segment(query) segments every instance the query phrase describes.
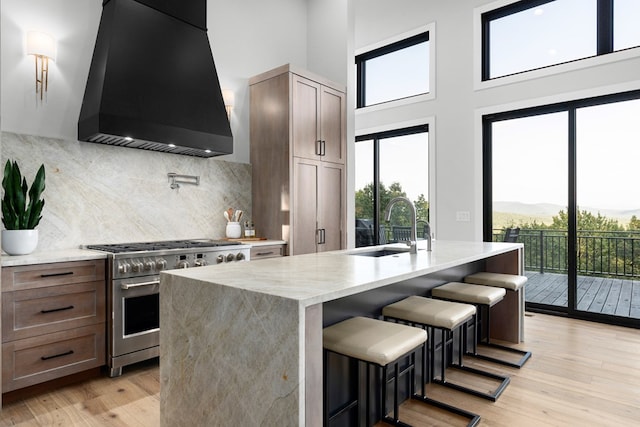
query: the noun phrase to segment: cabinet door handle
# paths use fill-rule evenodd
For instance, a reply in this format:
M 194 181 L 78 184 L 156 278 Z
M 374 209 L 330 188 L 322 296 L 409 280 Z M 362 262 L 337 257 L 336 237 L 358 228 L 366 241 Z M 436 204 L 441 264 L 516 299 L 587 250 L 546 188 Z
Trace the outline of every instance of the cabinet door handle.
M 318 244 L 325 244 L 326 242 L 325 237 L 326 239 L 325 230 L 326 229 L 319 229 L 317 230 L 318 240 Z
M 41 310 L 41 313 L 44 314 L 61 311 L 70 310 L 74 308 L 73 304 L 69 306 L 46 310 Z
M 274 254 L 273 250 L 268 252 L 260 252 L 255 255 L 257 256 L 261 256 L 270 255 Z
M 48 356 L 42 356 L 41 359 L 43 361 L 51 359 L 65 356 L 69 355 L 74 354 L 74 352 L 73 350 L 69 350 L 69 351 L 62 353 L 54 355 Z
M 315 154 L 318 155 L 322 155 L 322 148 L 321 143 L 322 145 L 322 140 L 316 140 L 315 143 Z
M 73 271 L 67 271 L 69 272 L 53 273 L 45 274 L 41 274 L 41 278 L 46 278 L 50 277 L 63 276 L 72 275 L 74 274 Z
M 325 140 L 321 140 L 320 143 L 320 156 L 325 156 L 326 154 L 326 142 Z

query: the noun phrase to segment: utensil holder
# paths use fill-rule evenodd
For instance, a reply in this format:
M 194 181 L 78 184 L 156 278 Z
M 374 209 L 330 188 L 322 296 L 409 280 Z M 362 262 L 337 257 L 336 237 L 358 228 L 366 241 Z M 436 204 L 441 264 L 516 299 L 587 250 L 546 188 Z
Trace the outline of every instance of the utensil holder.
M 226 237 L 229 238 L 240 238 L 241 236 L 241 226 L 239 222 L 228 222 L 226 226 Z

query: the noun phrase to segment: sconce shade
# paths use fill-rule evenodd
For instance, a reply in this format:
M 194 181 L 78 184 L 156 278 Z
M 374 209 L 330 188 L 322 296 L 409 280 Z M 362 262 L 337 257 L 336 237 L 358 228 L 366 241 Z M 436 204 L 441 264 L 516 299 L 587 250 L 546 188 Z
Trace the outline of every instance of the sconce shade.
M 234 105 L 234 93 L 232 90 L 226 89 L 222 89 L 222 94 L 225 106 L 228 107 L 233 107 Z
M 27 34 L 27 54 L 29 55 L 44 56 L 55 61 L 56 57 L 56 43 L 53 37 L 48 34 L 36 31 L 29 31 Z

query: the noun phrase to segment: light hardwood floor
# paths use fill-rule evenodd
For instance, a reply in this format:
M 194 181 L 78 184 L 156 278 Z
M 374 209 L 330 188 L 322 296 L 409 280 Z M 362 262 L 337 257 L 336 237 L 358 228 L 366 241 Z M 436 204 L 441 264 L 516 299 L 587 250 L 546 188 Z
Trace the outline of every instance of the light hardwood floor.
M 511 383 L 499 399 L 494 403 L 438 386 L 431 386 L 428 391 L 431 397 L 474 411 L 482 416 L 481 426 L 640 426 L 640 331 L 631 329 L 538 314 L 527 314 L 525 325 L 526 343 L 522 346 L 534 352 L 532 358 L 521 370 L 504 368 L 488 363 L 477 363 L 485 368 L 507 373 L 511 376 Z M 159 426 L 159 379 L 157 363 L 144 363 L 124 370 L 123 376 L 117 379 L 99 378 L 37 395 L 30 398 L 5 405 L 0 416 L 0 426 Z M 416 426 L 432 426 L 466 425 L 463 421 L 453 419 L 417 402 L 406 402 L 400 409 L 401 419 Z

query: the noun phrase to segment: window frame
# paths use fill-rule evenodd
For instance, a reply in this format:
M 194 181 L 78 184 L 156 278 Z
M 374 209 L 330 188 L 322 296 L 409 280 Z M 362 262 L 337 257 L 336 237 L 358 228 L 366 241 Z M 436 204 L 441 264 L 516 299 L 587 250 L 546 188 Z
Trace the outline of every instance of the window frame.
M 474 52 L 474 82 L 475 90 L 479 90 L 533 79 L 635 58 L 640 56 L 640 46 L 632 47 L 613 51 L 613 34 L 614 30 L 613 17 L 613 0 L 597 0 L 597 24 L 596 55 L 523 71 L 499 77 L 489 78 L 490 66 L 489 57 L 490 53 L 489 46 L 490 41 L 489 26 L 491 21 L 541 5 L 549 3 L 557 0 L 500 0 L 474 9 L 474 36 L 476 40 Z
M 387 129 L 372 129 L 364 131 L 355 137 L 355 143 L 363 141 L 373 141 L 373 172 L 374 192 L 373 196 L 374 230 L 379 230 L 381 222 L 379 215 L 380 210 L 379 201 L 380 161 L 380 142 L 384 139 L 426 132 L 427 133 L 429 173 L 429 180 L 427 192 L 427 196 L 429 203 L 429 223 L 432 236 L 434 235 L 435 225 L 435 212 L 433 200 L 435 197 L 435 186 L 433 177 L 435 174 L 435 161 L 434 157 L 435 149 L 432 137 L 433 136 L 432 119 L 418 123 L 405 123 L 393 128 Z M 374 245 L 381 245 L 377 231 L 374 235 Z M 354 188 L 354 193 L 358 190 Z
M 435 84 L 436 38 L 435 23 L 431 23 L 410 31 L 388 38 L 377 43 L 366 46 L 355 51 L 356 95 L 356 114 L 362 111 L 374 111 L 428 100 L 435 99 Z M 365 106 L 366 70 L 365 61 L 383 56 L 426 41 L 429 41 L 429 92 L 400 98 Z

